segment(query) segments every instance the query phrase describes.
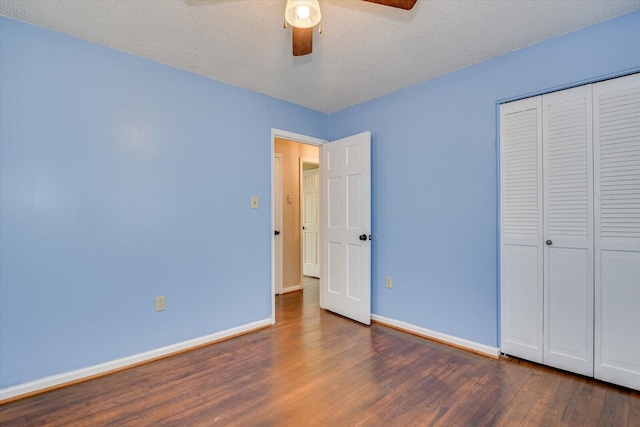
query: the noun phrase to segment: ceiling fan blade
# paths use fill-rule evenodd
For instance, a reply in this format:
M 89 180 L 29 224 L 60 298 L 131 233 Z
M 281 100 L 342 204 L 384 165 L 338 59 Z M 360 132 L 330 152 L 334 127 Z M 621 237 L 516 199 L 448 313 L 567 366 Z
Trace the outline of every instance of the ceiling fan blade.
M 312 52 L 313 31 L 313 27 L 309 28 L 300 28 L 292 26 L 293 53 L 293 56 L 301 56 L 309 54 Z
M 412 9 L 415 4 L 416 4 L 417 0 L 364 0 L 366 1 L 392 7 L 400 8 L 403 9 L 408 10 Z

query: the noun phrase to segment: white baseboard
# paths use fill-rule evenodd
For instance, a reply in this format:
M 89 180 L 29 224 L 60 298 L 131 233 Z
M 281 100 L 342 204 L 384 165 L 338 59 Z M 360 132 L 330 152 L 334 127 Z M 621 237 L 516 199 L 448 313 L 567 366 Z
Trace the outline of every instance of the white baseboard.
M 194 348 L 270 326 L 272 322 L 270 318 L 236 327 L 202 337 L 174 344 L 142 353 L 122 358 L 96 365 L 48 377 L 6 388 L 0 390 L 0 404 L 6 400 L 13 399 L 22 395 L 28 395 L 67 384 L 78 382 L 82 380 L 119 370 L 173 354 L 178 353 Z
M 296 286 L 292 286 L 284 288 L 283 289 L 282 294 L 299 290 L 303 288 L 299 285 L 294 285 Z
M 411 333 L 419 336 L 437 341 L 484 355 L 494 358 L 498 358 L 500 354 L 500 348 L 494 347 L 453 336 L 437 332 L 421 327 L 401 321 L 373 314 L 371 316 L 372 320 L 383 325 Z

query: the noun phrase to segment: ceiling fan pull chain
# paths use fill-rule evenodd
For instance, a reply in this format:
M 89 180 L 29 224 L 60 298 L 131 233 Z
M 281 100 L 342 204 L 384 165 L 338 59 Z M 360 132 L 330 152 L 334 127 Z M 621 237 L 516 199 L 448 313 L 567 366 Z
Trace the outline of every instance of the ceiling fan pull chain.
M 322 26 L 320 23 L 319 28 L 319 34 L 322 34 Z
M 283 24 L 283 28 L 286 29 L 287 28 L 287 24 L 286 19 Z

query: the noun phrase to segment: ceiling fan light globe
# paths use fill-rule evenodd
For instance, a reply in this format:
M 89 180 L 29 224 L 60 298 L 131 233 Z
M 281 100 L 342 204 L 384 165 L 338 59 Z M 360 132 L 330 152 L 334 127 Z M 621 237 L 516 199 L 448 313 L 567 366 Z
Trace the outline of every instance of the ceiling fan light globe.
M 319 23 L 321 18 L 321 14 L 318 0 L 287 0 L 285 11 L 285 21 L 292 26 L 300 28 L 309 28 L 313 27 Z
M 302 6 L 298 6 L 296 10 L 296 14 L 297 18 L 304 20 L 310 17 L 310 10 L 308 6 L 304 5 L 300 5 Z

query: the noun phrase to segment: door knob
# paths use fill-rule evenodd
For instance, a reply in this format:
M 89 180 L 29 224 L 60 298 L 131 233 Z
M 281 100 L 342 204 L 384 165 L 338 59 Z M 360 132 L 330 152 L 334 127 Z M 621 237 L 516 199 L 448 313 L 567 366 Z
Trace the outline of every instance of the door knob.
M 275 236 L 280 235 L 280 231 L 279 230 L 275 230 L 274 234 Z
M 365 234 L 363 234 L 359 236 L 359 239 L 362 241 L 366 241 L 367 239 L 367 235 Z
M 552 241 L 550 240 L 546 240 L 546 244 L 548 245 L 552 245 Z

